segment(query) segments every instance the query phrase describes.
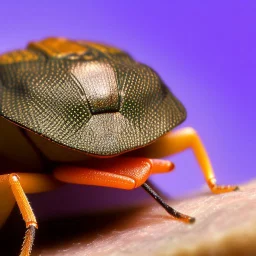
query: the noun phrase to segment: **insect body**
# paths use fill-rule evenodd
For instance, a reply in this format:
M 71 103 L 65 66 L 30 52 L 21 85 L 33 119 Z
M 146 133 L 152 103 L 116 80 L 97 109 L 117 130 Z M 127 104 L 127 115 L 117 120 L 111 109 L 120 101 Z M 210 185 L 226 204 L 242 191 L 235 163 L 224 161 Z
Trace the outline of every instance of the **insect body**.
M 30 43 L 26 49 L 0 55 L 0 114 L 1 136 L 0 151 L 2 162 L 0 181 L 1 209 L 0 224 L 4 223 L 16 200 L 28 229 L 26 233 L 21 255 L 30 255 L 36 229 L 38 225 L 25 193 L 35 193 L 50 190 L 62 184 L 57 181 L 69 183 L 113 187 L 123 189 L 132 189 L 141 186 L 174 217 L 185 222 L 194 222 L 193 218 L 176 211 L 164 202 L 161 198 L 146 182 L 150 174 L 168 172 L 175 166 L 170 162 L 158 158 L 180 152 L 188 148 L 192 148 L 211 190 L 216 193 L 226 192 L 236 190 L 236 186 L 217 186 L 211 164 L 200 138 L 192 128 L 185 128 L 175 131 L 170 131 L 186 119 L 186 111 L 183 105 L 167 88 L 156 72 L 149 67 L 136 61 L 125 52 L 113 47 L 85 41 L 73 41 L 61 38 L 49 38 L 41 41 Z

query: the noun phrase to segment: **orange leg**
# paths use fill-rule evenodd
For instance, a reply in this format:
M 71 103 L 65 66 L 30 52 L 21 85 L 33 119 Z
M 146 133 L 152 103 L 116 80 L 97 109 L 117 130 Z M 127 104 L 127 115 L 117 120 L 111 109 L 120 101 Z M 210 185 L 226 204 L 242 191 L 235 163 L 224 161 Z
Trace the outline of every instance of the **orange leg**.
M 3 210 L 1 214 L 0 224 L 4 223 L 11 211 L 16 201 L 21 212 L 24 222 L 25 220 L 27 230 L 25 236 L 21 251 L 20 256 L 29 256 L 31 252 L 34 239 L 35 235 L 35 231 L 38 227 L 36 219 L 28 200 L 24 192 L 31 193 L 35 193 L 42 192 L 50 190 L 54 188 L 58 185 L 58 182 L 51 178 L 50 176 L 41 174 L 33 174 L 21 173 L 19 174 L 14 174 L 0 175 L 0 196 L 2 196 L 1 204 L 1 206 L 4 206 Z M 6 201 L 4 205 L 2 201 Z M 12 192 L 13 196 L 9 193 Z M 6 194 L 3 192 L 7 192 Z
M 174 168 L 174 164 L 172 162 L 163 160 L 155 159 L 142 158 L 120 157 L 105 159 L 93 159 L 84 165 L 60 165 L 54 169 L 54 177 L 63 182 L 79 184 L 101 186 L 117 188 L 122 189 L 133 189 L 141 186 L 148 178 L 151 174 L 170 171 Z
M 183 128 L 179 130 L 170 132 L 166 135 L 162 137 L 152 144 L 138 151 L 139 154 L 145 155 L 151 157 L 157 158 L 162 157 L 181 152 L 189 148 L 191 148 L 198 162 L 200 167 L 203 172 L 205 179 L 209 187 L 213 193 L 221 193 L 233 191 L 239 188 L 236 186 L 220 186 L 216 184 L 216 180 L 212 166 L 209 158 L 205 148 L 200 138 L 194 129 L 189 127 L 187 128 Z
M 169 161 L 144 158 L 120 157 L 115 158 L 108 159 L 92 160 L 85 165 L 78 166 L 66 165 L 58 166 L 54 171 L 54 175 L 58 180 L 69 183 L 102 186 L 124 189 L 133 189 L 141 186 L 172 216 L 182 221 L 192 223 L 196 219 L 178 212 L 165 203 L 161 197 L 145 182 L 151 174 L 171 171 L 175 166 Z

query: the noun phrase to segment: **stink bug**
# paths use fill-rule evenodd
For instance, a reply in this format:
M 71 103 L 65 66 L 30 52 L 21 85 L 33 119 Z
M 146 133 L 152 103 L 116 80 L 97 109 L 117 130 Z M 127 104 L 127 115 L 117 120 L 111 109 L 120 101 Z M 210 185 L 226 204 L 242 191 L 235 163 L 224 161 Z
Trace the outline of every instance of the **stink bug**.
M 22 248 L 21 255 L 30 255 L 35 235 L 35 231 L 38 227 L 36 219 L 25 193 L 35 193 L 49 190 L 66 183 L 102 186 L 124 189 L 132 189 L 142 186 L 172 217 L 185 222 L 192 222 L 196 219 L 176 211 L 164 202 L 160 196 L 146 182 L 151 174 L 171 171 L 174 167 L 173 162 L 157 159 L 165 156 L 180 152 L 188 148 L 192 148 L 210 189 L 215 193 L 234 191 L 237 186 L 218 186 L 206 151 L 197 133 L 191 128 L 185 128 L 175 131 L 171 130 L 186 119 L 186 111 L 183 105 L 169 90 L 154 70 L 147 66 L 136 61 L 127 53 L 119 49 L 105 45 L 86 41 L 74 41 L 61 38 L 48 38 L 42 41 L 29 43 L 27 49 L 10 52 L 0 56 L 0 114 L 1 136 L 0 150 L 1 162 L 0 189 L 0 225 L 4 224 L 16 201 L 22 214 L 27 230 Z

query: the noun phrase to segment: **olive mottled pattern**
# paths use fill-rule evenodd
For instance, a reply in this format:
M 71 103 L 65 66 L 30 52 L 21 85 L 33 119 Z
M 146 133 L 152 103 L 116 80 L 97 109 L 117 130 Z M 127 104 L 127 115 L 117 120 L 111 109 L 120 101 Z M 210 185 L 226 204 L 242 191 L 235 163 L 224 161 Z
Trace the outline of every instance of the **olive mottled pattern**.
M 30 43 L 27 49 L 7 53 L 0 56 L 0 115 L 12 121 L 21 126 L 62 145 L 94 155 L 103 156 L 117 155 L 147 145 L 185 120 L 186 116 L 186 110 L 179 100 L 171 93 L 157 74 L 149 67 L 136 61 L 126 53 L 116 48 L 100 44 L 83 41 L 73 41 L 61 38 L 48 38 L 38 42 Z

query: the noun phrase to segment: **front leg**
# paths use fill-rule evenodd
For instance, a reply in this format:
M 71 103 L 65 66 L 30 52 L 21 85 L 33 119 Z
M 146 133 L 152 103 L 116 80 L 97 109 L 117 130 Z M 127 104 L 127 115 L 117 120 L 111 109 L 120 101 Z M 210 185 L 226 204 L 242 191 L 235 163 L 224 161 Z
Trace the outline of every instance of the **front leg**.
M 191 148 L 204 175 L 206 181 L 209 187 L 213 193 L 221 193 L 233 191 L 239 188 L 236 186 L 221 186 L 217 185 L 216 180 L 212 166 L 209 158 L 205 148 L 200 138 L 197 133 L 193 128 L 187 127 L 188 128 L 183 128 L 176 131 L 172 131 L 162 137 L 152 144 L 142 149 L 137 153 L 145 155 L 148 157 L 158 158 L 163 157 L 174 154 L 179 153 L 189 148 Z
M 193 223 L 196 219 L 177 211 L 164 202 L 164 201 L 150 185 L 146 183 L 147 180 L 150 175 L 156 173 L 161 173 L 170 171 L 175 167 L 172 163 L 168 161 L 156 159 L 124 157 L 117 157 L 110 159 L 95 159 L 88 162 L 86 166 L 82 165 L 73 166 L 71 165 L 60 165 L 56 167 L 53 173 L 55 178 L 63 182 L 77 184 L 101 186 L 123 189 L 133 189 L 141 186 L 147 192 L 175 219 L 188 223 Z
M 35 236 L 35 232 L 38 227 L 36 219 L 32 209 L 28 200 L 25 193 L 37 193 L 52 190 L 60 185 L 60 183 L 48 175 L 31 173 L 23 173 L 15 174 L 14 173 L 10 174 L 0 175 L 0 199 L 1 203 L 0 216 L 0 226 L 4 224 L 5 221 L 8 217 L 14 205 L 15 201 L 17 202 L 19 208 L 27 229 L 21 251 L 20 256 L 30 256 Z

